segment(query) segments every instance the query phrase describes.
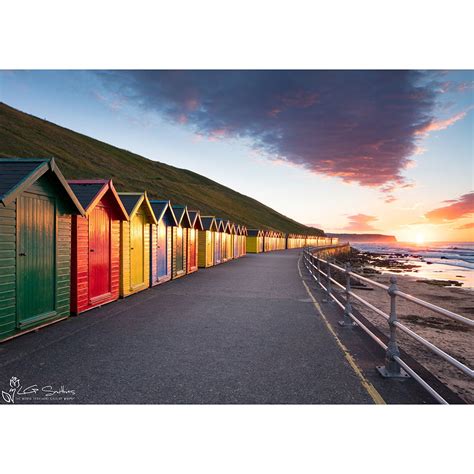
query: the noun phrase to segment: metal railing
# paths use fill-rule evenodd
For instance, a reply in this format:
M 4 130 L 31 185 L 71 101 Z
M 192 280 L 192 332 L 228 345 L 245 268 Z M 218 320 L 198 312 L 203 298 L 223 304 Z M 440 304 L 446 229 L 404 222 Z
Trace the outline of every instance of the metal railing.
M 317 283 L 344 312 L 343 319 L 338 323 L 344 327 L 358 326 L 380 346 L 386 351 L 385 358 L 385 366 L 376 367 L 382 376 L 388 378 L 405 378 L 411 376 L 440 403 L 447 404 L 446 400 L 439 394 L 401 358 L 397 340 L 397 329 L 409 336 L 470 377 L 474 377 L 474 371 L 464 364 L 398 321 L 397 314 L 397 298 L 401 298 L 411 302 L 466 325 L 474 328 L 474 321 L 458 314 L 437 306 L 398 290 L 396 276 L 390 277 L 390 286 L 387 286 L 351 271 L 350 264 L 346 264 L 344 268 L 332 262 L 328 259 L 323 259 L 312 253 L 337 247 L 311 248 L 304 249 L 303 254 L 304 265 Z M 387 321 L 389 332 L 389 340 L 387 345 L 353 314 L 351 302 L 353 298 Z M 390 315 L 384 312 L 353 292 L 351 286 L 351 278 L 386 291 L 390 299 Z M 345 286 L 331 276 L 331 269 L 343 273 L 345 277 Z M 333 285 L 343 291 L 346 298 L 342 301 L 333 294 Z M 326 270 L 322 271 L 321 266 Z

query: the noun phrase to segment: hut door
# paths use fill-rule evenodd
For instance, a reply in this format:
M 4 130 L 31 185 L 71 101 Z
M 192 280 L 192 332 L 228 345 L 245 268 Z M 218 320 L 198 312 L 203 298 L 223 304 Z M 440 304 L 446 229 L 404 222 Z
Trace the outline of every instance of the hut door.
M 55 313 L 56 247 L 56 212 L 54 199 L 44 196 L 25 194 L 18 198 L 17 218 L 18 222 L 18 234 L 17 281 L 18 285 L 17 304 L 17 323 L 20 327 L 51 316 Z
M 103 297 L 109 294 L 111 290 L 110 285 L 110 254 L 111 244 L 110 239 L 111 235 L 110 230 L 110 220 L 108 210 L 104 207 L 100 206 L 96 206 L 89 217 L 89 296 L 91 300 Z
M 144 247 L 145 225 L 145 214 L 137 213 L 132 219 L 130 228 L 131 236 L 130 256 L 131 274 L 131 283 L 132 287 L 144 284 Z
M 220 263 L 221 259 L 221 235 L 220 233 L 216 233 L 215 236 L 216 236 L 215 241 L 215 255 L 216 263 Z
M 196 267 L 196 230 L 194 229 L 189 229 L 189 256 L 188 254 L 189 262 L 189 268 L 192 269 Z
M 177 227 L 176 249 L 176 272 L 180 272 L 184 270 L 184 259 L 183 238 L 183 230 L 181 227 Z
M 157 273 L 158 279 L 168 275 L 168 265 L 167 232 L 167 228 L 166 224 L 162 221 L 159 222 L 157 233 Z
M 206 230 L 206 249 L 207 265 L 210 266 L 213 264 L 213 256 L 214 238 L 214 234 L 211 232 L 207 232 Z

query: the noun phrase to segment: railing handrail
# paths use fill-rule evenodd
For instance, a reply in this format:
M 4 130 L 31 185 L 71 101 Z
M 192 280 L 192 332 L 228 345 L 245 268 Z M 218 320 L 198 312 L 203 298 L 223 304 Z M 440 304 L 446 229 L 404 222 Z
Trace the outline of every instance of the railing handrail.
M 397 290 L 396 289 L 395 294 L 404 299 L 408 300 L 433 311 L 468 325 L 469 326 L 474 327 L 474 320 L 468 318 L 423 300 L 407 293 Z M 354 272 L 350 272 L 350 275 L 354 278 L 374 286 L 389 291 L 389 286 L 380 283 L 358 274 Z M 317 257 L 322 262 L 344 273 L 345 269 L 333 263 L 321 258 Z M 319 251 L 323 249 L 318 247 L 311 249 Z M 335 248 L 337 246 L 330 246 L 331 248 Z M 310 252 L 311 248 L 307 251 Z
M 350 325 L 357 324 L 374 340 L 386 350 L 386 366 L 379 369 L 380 372 L 384 371 L 386 377 L 402 376 L 403 368 L 412 376 L 436 399 L 441 403 L 448 403 L 437 392 L 400 358 L 396 337 L 397 328 L 420 343 L 434 353 L 469 376 L 474 378 L 474 371 L 464 364 L 412 330 L 398 321 L 396 311 L 396 297 L 410 301 L 447 317 L 458 321 L 469 326 L 474 326 L 474 321 L 461 315 L 432 304 L 399 290 L 396 285 L 396 277 L 391 277 L 391 286 L 384 285 L 351 271 L 349 265 L 345 268 L 313 254 L 314 251 L 337 248 L 348 244 L 336 245 L 304 249 L 303 255 L 306 267 L 317 282 L 344 311 L 344 321 L 340 321 L 341 325 Z M 390 330 L 390 337 L 388 346 L 382 342 L 379 338 L 356 318 L 352 312 L 350 297 L 354 298 L 383 318 L 388 322 Z M 379 309 L 351 290 L 350 277 L 387 291 L 391 299 L 391 310 L 390 315 Z M 330 271 L 332 267 L 346 275 L 346 287 L 332 277 Z M 332 294 L 332 284 L 343 290 L 346 296 L 345 305 L 337 297 Z M 324 275 L 326 282 L 326 287 L 321 281 L 320 275 Z M 321 271 L 320 262 L 326 266 L 326 272 Z M 316 258 L 317 265 L 313 264 Z M 317 276 L 313 273 L 316 269 Z M 307 262 L 312 267 L 308 267 Z

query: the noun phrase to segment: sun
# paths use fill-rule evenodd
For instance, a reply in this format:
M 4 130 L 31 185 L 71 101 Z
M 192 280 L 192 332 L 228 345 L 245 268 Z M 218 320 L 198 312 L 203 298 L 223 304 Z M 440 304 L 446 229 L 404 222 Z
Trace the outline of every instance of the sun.
M 424 235 L 420 233 L 417 233 L 415 239 L 415 243 L 419 244 L 423 244 L 425 241 Z

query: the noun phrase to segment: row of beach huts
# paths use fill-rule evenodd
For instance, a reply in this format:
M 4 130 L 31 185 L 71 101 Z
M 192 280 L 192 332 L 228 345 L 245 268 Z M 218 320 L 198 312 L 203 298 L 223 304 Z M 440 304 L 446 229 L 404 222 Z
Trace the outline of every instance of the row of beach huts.
M 65 180 L 53 159 L 8 158 L 0 160 L 0 342 L 43 326 L 86 311 L 176 278 L 241 257 L 245 254 L 332 244 L 336 240 L 323 237 L 288 234 L 267 230 L 248 229 L 243 225 L 213 216 L 201 216 L 199 210 L 189 210 L 186 205 L 175 205 L 167 200 L 150 200 L 145 192 L 117 193 L 111 180 Z

